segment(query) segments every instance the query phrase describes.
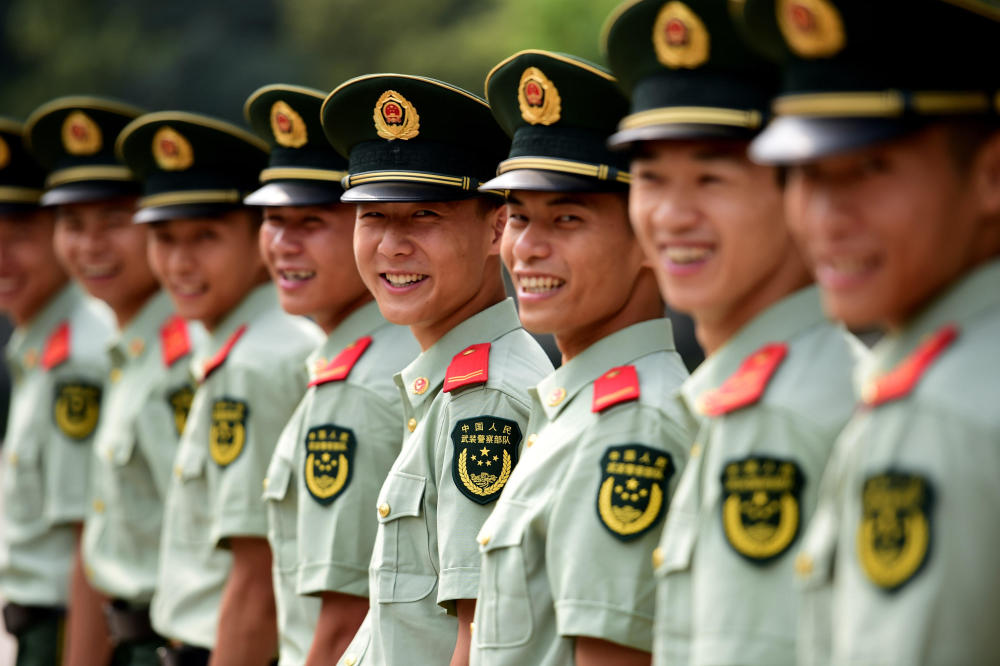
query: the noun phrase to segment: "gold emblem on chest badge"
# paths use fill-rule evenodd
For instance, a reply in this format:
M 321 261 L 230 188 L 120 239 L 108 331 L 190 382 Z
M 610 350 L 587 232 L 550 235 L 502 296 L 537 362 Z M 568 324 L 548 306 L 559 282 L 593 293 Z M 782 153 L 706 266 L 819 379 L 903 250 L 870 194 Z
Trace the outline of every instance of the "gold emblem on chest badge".
M 307 489 L 314 500 L 323 505 L 331 504 L 347 487 L 352 477 L 353 458 L 356 447 L 356 439 L 352 430 L 331 424 L 311 428 L 306 435 L 305 444 L 306 452 L 304 474 Z
M 389 140 L 409 140 L 419 135 L 419 115 L 415 107 L 401 94 L 392 90 L 388 90 L 381 95 L 376 103 L 373 115 L 375 127 L 379 137 Z
M 891 472 L 867 478 L 862 489 L 862 516 L 857 535 L 857 551 L 862 570 L 873 583 L 886 590 L 895 590 L 913 578 L 926 561 L 931 537 L 930 516 L 932 490 L 927 480 L 919 476 Z
M 209 447 L 212 458 L 220 466 L 225 467 L 235 461 L 242 451 L 246 441 L 246 421 L 249 409 L 247 403 L 238 400 L 222 398 L 215 401 L 212 407 L 212 418 L 209 436 Z
M 286 102 L 279 100 L 272 105 L 270 113 L 270 121 L 272 132 L 276 142 L 283 147 L 298 148 L 306 144 L 308 140 L 307 129 L 302 117 Z
M 454 445 L 453 479 L 460 492 L 477 504 L 486 504 L 498 498 L 518 460 L 519 445 L 523 437 L 519 426 L 515 421 L 492 416 L 482 416 L 458 421 L 451 432 L 451 438 Z
M 710 49 L 710 36 L 704 23 L 699 16 L 684 3 L 675 0 L 667 3 L 660 10 L 654 23 L 652 39 L 657 58 L 661 64 L 672 69 L 684 68 L 693 69 L 699 67 L 708 60 Z
M 160 128 L 155 132 L 152 143 L 152 153 L 157 164 L 163 171 L 182 171 L 192 166 L 194 159 L 193 149 L 189 141 L 182 135 L 170 127 L 165 126 Z
M 674 467 L 670 456 L 664 451 L 638 444 L 628 444 L 607 448 L 601 460 L 602 479 L 598 488 L 597 511 L 601 523 L 618 539 L 627 541 L 638 537 L 653 527 L 664 513 L 667 485 L 674 472 Z
M 548 126 L 558 121 L 561 116 L 561 98 L 555 85 L 542 71 L 535 67 L 528 67 L 522 74 L 518 88 L 518 101 L 521 114 L 523 119 L 530 124 Z
M 757 456 L 727 463 L 721 478 L 723 489 L 722 520 L 725 535 L 729 543 L 737 553 L 755 563 L 764 563 L 784 553 L 796 538 L 801 521 L 799 497 L 803 483 L 802 475 L 796 463 L 775 458 Z
M 782 34 L 791 49 L 800 56 L 808 58 L 830 57 L 842 50 L 846 41 L 842 19 L 836 7 L 827 0 L 779 0 L 776 9 L 779 26 Z
M 98 152 L 102 145 L 102 137 L 100 128 L 88 115 L 79 110 L 75 110 L 66 116 L 62 125 L 61 135 L 63 144 L 67 152 L 73 155 L 91 155 Z
M 76 440 L 83 440 L 92 434 L 98 423 L 100 411 L 101 389 L 96 386 L 80 383 L 61 383 L 56 388 L 56 397 L 54 405 L 54 419 L 58 427 L 66 436 Z

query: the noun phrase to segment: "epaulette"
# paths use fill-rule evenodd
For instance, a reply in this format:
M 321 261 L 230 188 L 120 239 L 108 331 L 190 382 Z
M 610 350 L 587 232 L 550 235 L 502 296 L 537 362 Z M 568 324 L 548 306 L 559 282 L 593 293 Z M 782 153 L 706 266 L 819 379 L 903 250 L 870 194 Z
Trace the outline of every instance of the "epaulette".
M 755 352 L 744 361 L 734 374 L 716 389 L 707 391 L 699 398 L 698 407 L 703 414 L 710 416 L 719 416 L 751 405 L 757 402 L 763 394 L 770 380 L 788 353 L 788 346 L 784 343 L 770 343 Z
M 640 390 L 638 378 L 635 366 L 627 365 L 613 368 L 593 382 L 592 413 L 598 413 L 610 407 L 626 401 L 637 400 L 640 396 Z
M 203 369 L 202 382 L 206 381 L 210 375 L 222 365 L 237 342 L 247 329 L 247 325 L 245 324 L 239 327 L 230 337 L 214 356 L 204 362 Z
M 164 323 L 160 330 L 162 358 L 165 366 L 169 368 L 178 360 L 188 354 L 192 350 L 186 321 L 175 313 Z
M 904 397 L 912 391 L 922 376 L 935 360 L 958 337 L 958 327 L 954 324 L 948 324 L 938 330 L 921 344 L 905 359 L 891 371 L 871 381 L 863 391 L 862 397 L 864 404 L 874 407 Z
M 488 379 L 490 343 L 473 344 L 454 356 L 447 369 L 442 391 L 447 392 L 469 385 L 486 383 Z
M 318 373 L 307 386 L 311 387 L 335 381 L 341 381 L 347 378 L 354 366 L 373 341 L 372 337 L 366 336 L 353 342 L 345 348 Z
M 50 370 L 68 360 L 70 356 L 71 338 L 71 331 L 69 322 L 64 319 L 50 335 L 46 341 L 41 360 L 42 367 L 46 370 Z

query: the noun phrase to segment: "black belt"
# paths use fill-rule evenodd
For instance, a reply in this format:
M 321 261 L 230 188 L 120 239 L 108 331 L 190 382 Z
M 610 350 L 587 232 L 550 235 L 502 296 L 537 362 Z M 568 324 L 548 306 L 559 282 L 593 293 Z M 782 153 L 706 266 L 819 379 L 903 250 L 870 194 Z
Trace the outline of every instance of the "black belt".
M 28 606 L 15 603 L 7 603 L 3 609 L 3 618 L 7 632 L 17 637 L 37 625 L 47 622 L 61 619 L 65 614 L 65 609 L 57 606 Z
M 105 614 L 111 639 L 114 645 L 119 645 L 127 643 L 150 641 L 160 639 L 151 624 L 148 607 L 134 606 L 125 601 L 115 599 L 104 606 Z
M 209 650 L 199 647 L 184 644 L 159 647 L 157 651 L 161 666 L 207 666 L 211 654 Z

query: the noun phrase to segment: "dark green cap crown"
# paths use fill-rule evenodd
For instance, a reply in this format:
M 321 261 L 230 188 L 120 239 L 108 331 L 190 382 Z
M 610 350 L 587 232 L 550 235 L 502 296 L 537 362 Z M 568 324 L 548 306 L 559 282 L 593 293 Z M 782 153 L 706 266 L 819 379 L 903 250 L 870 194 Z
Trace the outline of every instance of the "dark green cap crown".
M 47 170 L 46 191 L 41 200 L 43 206 L 90 201 L 137 194 L 139 190 L 135 177 L 116 157 L 114 147 L 119 132 L 132 120 L 143 113 L 141 109 L 110 99 L 74 96 L 55 99 L 37 108 L 26 121 L 24 133 L 26 146 L 37 162 Z
M 267 164 L 267 144 L 256 136 L 232 124 L 206 116 L 178 111 L 164 111 L 141 116 L 124 128 L 117 141 L 117 152 L 143 183 L 143 198 L 139 201 L 140 209 L 135 218 L 137 222 L 149 222 L 168 219 L 216 214 L 241 205 L 244 196 L 256 187 L 260 172 Z
M 595 64 L 573 56 L 529 49 L 516 54 L 499 63 L 486 77 L 486 93 L 493 115 L 507 134 L 513 139 L 508 158 L 499 164 L 498 176 L 483 187 L 489 189 L 523 189 L 583 190 L 622 189 L 629 182 L 627 157 L 607 149 L 607 139 L 626 110 L 628 104 L 610 73 Z M 571 178 L 543 178 L 533 182 L 531 174 L 524 171 L 563 174 Z
M 349 176 L 345 180 L 344 201 L 375 200 L 449 200 L 478 195 L 478 186 L 494 174 L 496 166 L 507 154 L 509 141 L 493 118 L 485 100 L 459 88 L 431 78 L 396 74 L 374 74 L 353 79 L 336 88 L 323 103 L 321 117 L 326 136 L 337 151 L 349 159 Z
M 251 94 L 244 106 L 245 117 L 255 133 L 269 143 L 271 148 L 268 165 L 260 174 L 260 181 L 264 186 L 249 196 L 245 202 L 252 205 L 311 205 L 338 202 L 343 191 L 340 182 L 347 174 L 347 161 L 333 149 L 327 140 L 320 119 L 320 112 L 326 93 L 314 89 L 282 84 L 264 86 Z
M 772 106 L 777 120 L 754 146 L 754 154 L 766 161 L 807 158 L 886 138 L 929 119 L 947 117 L 995 116 L 997 109 L 996 91 L 1000 88 L 1000 69 L 991 65 L 995 59 L 995 45 L 1000 37 L 1000 8 L 996 4 L 969 0 L 746 0 L 739 18 L 748 41 L 760 50 L 775 53 L 784 65 L 781 89 Z
M 777 68 L 744 44 L 733 25 L 731 13 L 738 10 L 740 3 L 721 0 L 639 0 L 625 3 L 612 13 L 605 26 L 604 44 L 610 68 L 632 101 L 631 110 L 619 125 L 619 133 L 612 138 L 613 145 L 624 145 L 636 140 L 725 136 L 750 139 L 763 125 L 778 78 Z
M 35 207 L 38 203 L 43 191 L 45 173 L 28 153 L 24 146 L 22 124 L 12 119 L 0 118 L 0 213 L 19 212 Z

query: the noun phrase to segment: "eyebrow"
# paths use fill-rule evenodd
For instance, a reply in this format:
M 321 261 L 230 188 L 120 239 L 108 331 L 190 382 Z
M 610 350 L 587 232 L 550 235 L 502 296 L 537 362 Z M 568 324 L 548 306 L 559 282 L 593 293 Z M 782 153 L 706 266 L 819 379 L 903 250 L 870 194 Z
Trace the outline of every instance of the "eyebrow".
M 585 201 L 579 197 L 569 194 L 560 194 L 553 198 L 544 202 L 544 206 L 575 205 L 582 206 L 586 205 Z M 507 203 L 517 205 L 525 205 L 517 197 L 512 194 L 508 194 L 506 198 Z

